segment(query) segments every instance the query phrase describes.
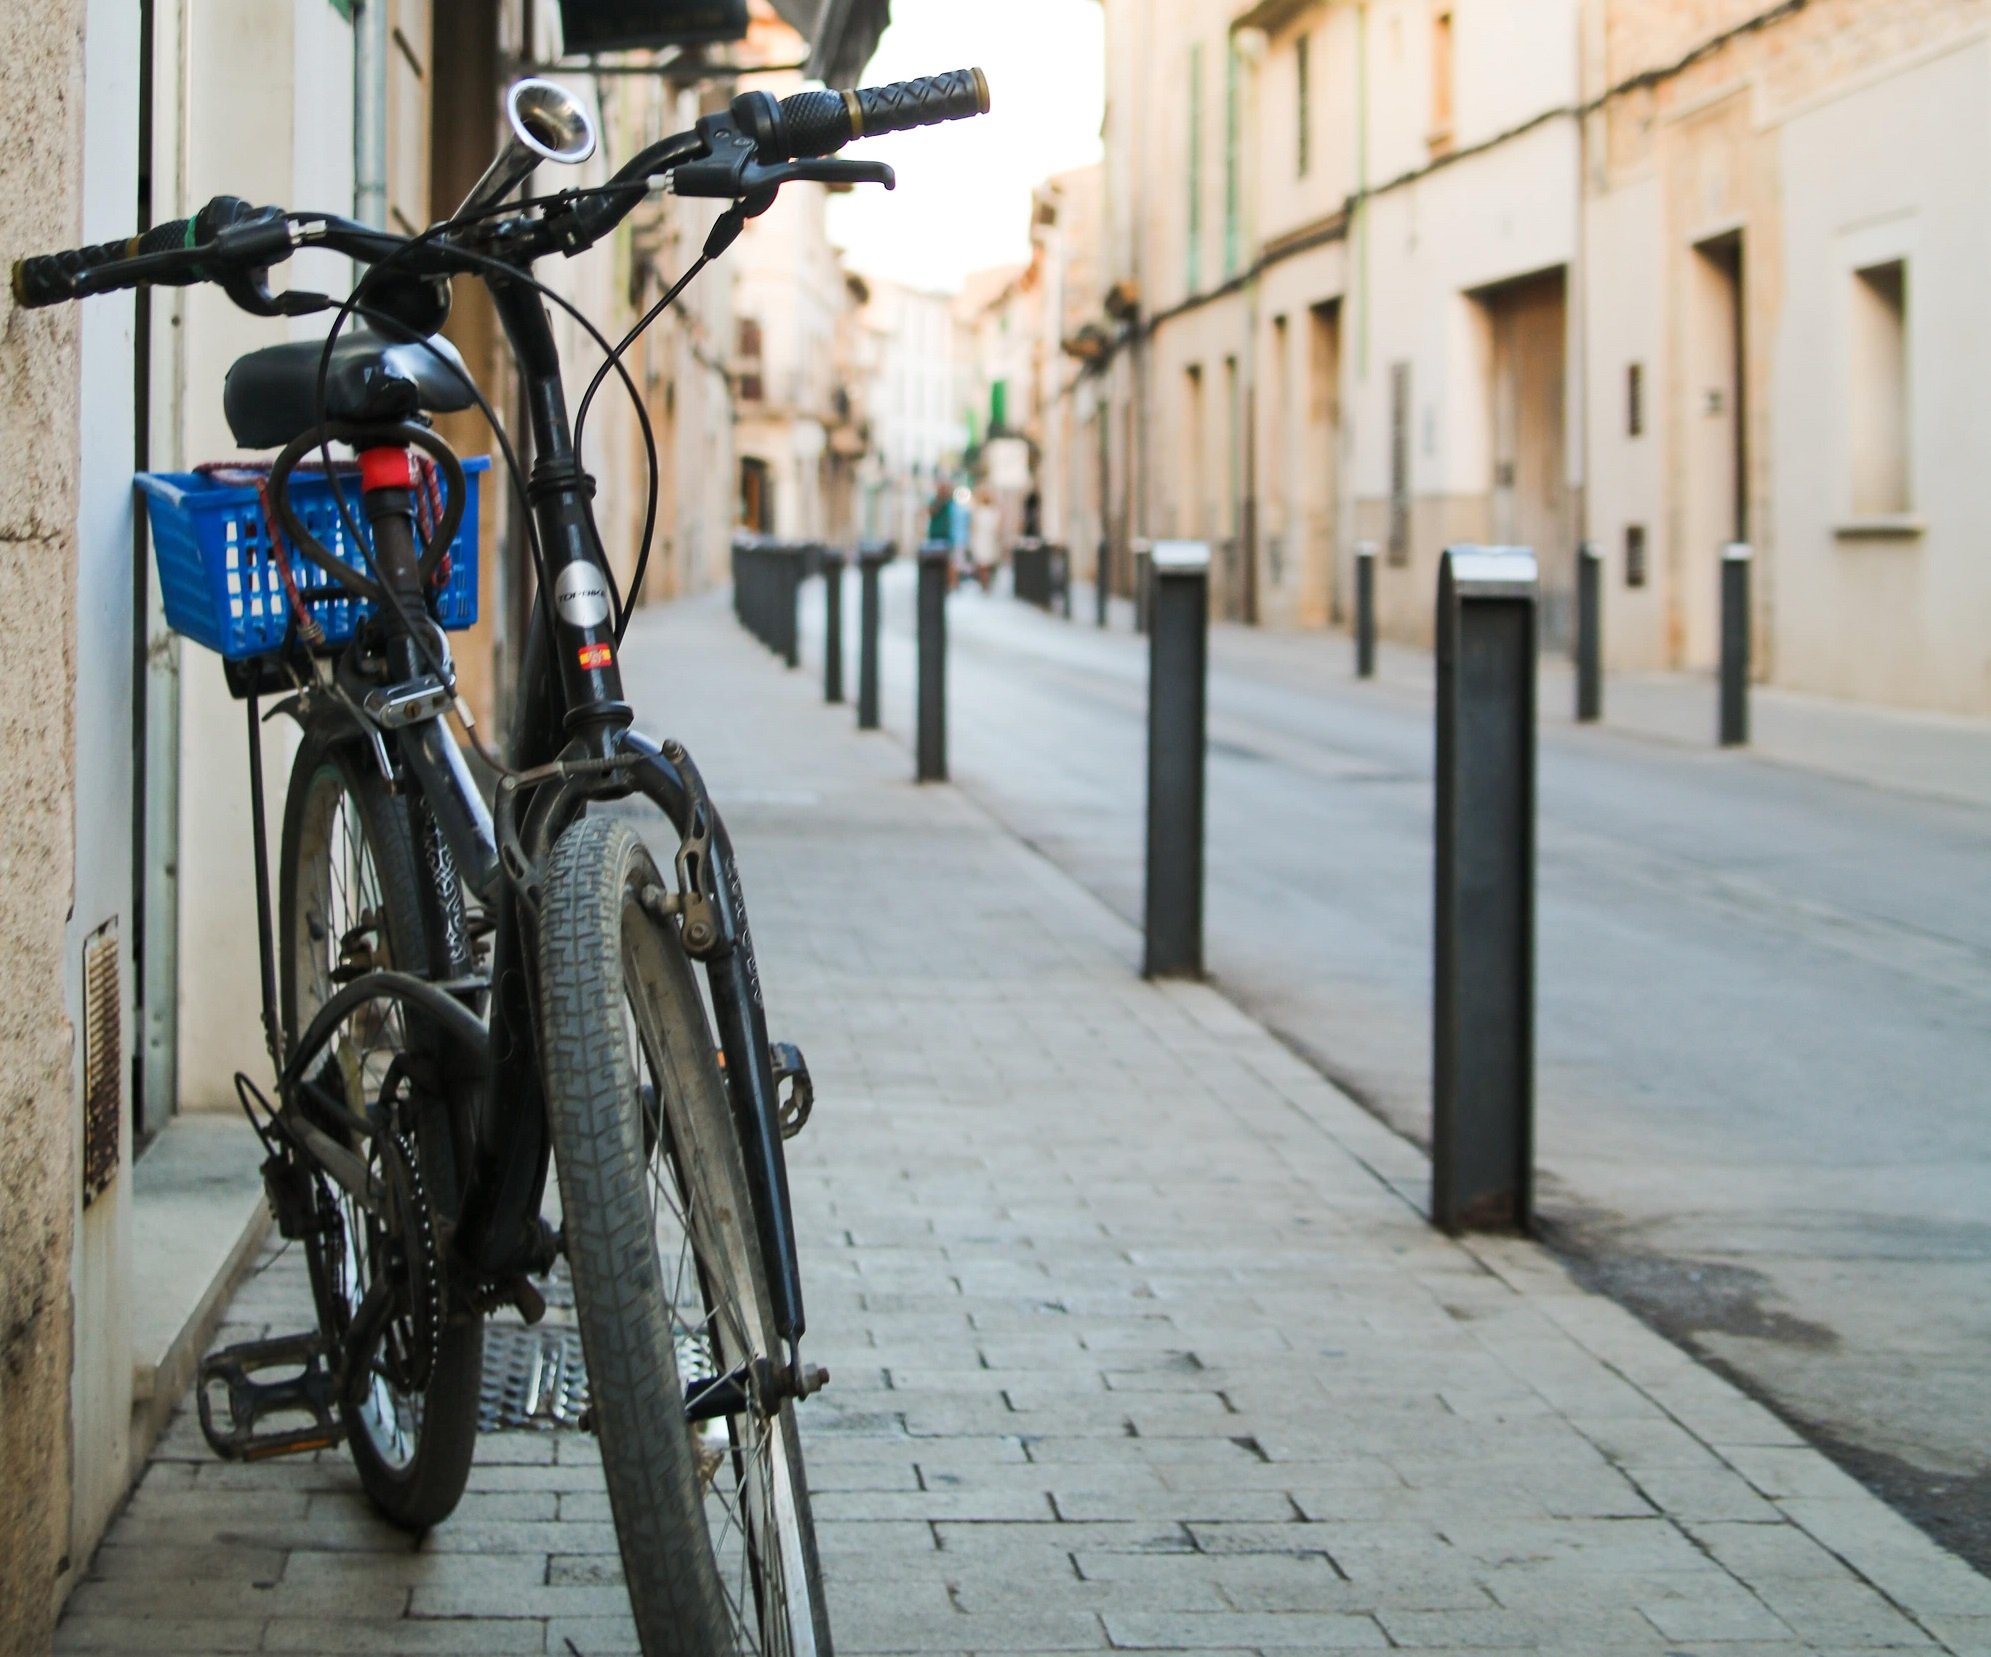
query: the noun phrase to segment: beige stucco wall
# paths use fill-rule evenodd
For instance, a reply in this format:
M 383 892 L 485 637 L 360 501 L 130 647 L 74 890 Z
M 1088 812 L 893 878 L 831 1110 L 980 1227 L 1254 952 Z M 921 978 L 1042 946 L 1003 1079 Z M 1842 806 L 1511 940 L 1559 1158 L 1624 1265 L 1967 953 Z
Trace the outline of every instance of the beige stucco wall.
M 1729 533 L 1721 479 L 1706 481 L 1709 406 L 1704 274 L 1695 245 L 1728 233 L 1742 239 L 1748 532 L 1755 549 L 1755 667 L 1760 678 L 1812 692 L 1964 713 L 1991 712 L 1991 651 L 1979 621 L 1991 603 L 1983 546 L 1991 536 L 1991 488 L 1971 437 L 1985 426 L 1991 356 L 1980 279 L 1991 249 L 1990 6 L 1985 0 L 1820 0 L 1701 53 L 1683 70 L 1611 95 L 1592 124 L 1586 219 L 1592 531 L 1614 561 L 1607 611 L 1608 666 L 1708 668 L 1715 656 L 1719 544 Z M 1911 509 L 1899 533 L 1861 533 L 1849 487 L 1857 390 L 1850 365 L 1854 271 L 1898 258 L 1908 267 L 1908 409 Z M 1658 7 L 1631 0 L 1598 0 L 1593 96 L 1659 69 L 1757 15 L 1745 0 Z M 1625 525 L 1648 526 L 1650 585 L 1640 593 L 1622 584 Z M 1646 365 L 1647 432 L 1626 432 L 1624 380 L 1630 362 Z
M 75 1179 L 70 1080 L 72 1034 L 65 1009 L 64 931 L 72 894 L 72 748 L 69 699 L 50 690 L 68 683 L 73 645 L 76 481 L 79 443 L 74 313 L 20 313 L 0 297 L 0 439 L 10 462 L 0 473 L 0 661 L 21 666 L 0 685 L 0 778 L 10 805 L 0 823 L 0 1311 L 0 1649 L 32 1653 L 47 1642 L 67 1524 L 71 1207 Z M 80 223 L 83 0 L 49 0 L 14 14 L 0 77 L 11 119 L 9 140 L 0 149 L 0 254 L 74 242 Z
M 1784 268 L 1781 315 L 1766 348 L 1773 377 L 1769 455 L 1778 586 L 1772 622 L 1775 678 L 1793 688 L 1958 712 L 1991 713 L 1991 481 L 1984 464 L 1984 442 L 1991 433 L 1991 326 L 1986 326 L 1985 273 L 1991 265 L 1991 43 L 1981 34 L 1873 84 L 1851 86 L 1786 121 L 1778 136 Z M 1909 515 L 1917 528 L 1901 536 L 1859 534 L 1851 485 L 1854 399 L 1860 395 L 1850 361 L 1855 271 L 1899 259 L 1907 269 Z

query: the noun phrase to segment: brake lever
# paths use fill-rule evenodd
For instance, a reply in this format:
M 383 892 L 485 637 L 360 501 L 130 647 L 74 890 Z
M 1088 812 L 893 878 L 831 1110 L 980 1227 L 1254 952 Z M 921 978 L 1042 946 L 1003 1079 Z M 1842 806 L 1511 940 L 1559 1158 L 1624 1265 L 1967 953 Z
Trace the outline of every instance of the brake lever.
M 325 295 L 297 289 L 274 295 L 268 283 L 271 266 L 288 260 L 299 244 L 282 209 L 266 206 L 243 214 L 219 228 L 211 245 L 216 259 L 230 269 L 216 282 L 229 299 L 243 311 L 263 317 L 304 316 L 329 308 L 332 301 Z
M 739 202 L 747 218 L 764 212 L 784 184 L 803 181 L 836 184 L 876 183 L 894 189 L 897 179 L 892 167 L 879 161 L 809 158 L 764 164 L 757 159 L 751 140 L 739 134 L 715 134 L 713 154 L 679 166 L 669 174 L 667 188 L 678 197 L 715 197 Z
M 776 189 L 789 182 L 809 181 L 830 184 L 881 183 L 888 191 L 896 188 L 896 173 L 890 165 L 877 161 L 830 158 L 807 158 L 764 167 L 757 163 L 749 164 L 743 171 L 743 181 L 751 191 L 762 187 Z

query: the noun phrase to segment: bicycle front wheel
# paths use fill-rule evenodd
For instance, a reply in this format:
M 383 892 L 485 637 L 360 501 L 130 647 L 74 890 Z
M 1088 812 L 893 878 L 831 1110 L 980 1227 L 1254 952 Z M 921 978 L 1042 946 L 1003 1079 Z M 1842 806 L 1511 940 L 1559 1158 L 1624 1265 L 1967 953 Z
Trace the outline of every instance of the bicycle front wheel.
M 743 1652 L 830 1657 L 830 1642 L 792 1402 L 765 1408 L 754 1368 L 761 1358 L 781 1362 L 741 1147 L 696 981 L 672 922 L 646 910 L 641 895 L 663 883 L 641 841 L 625 823 L 600 818 L 580 821 L 562 837 L 548 865 L 540 937 L 542 1059 L 567 1250 L 603 1463 L 635 1622 L 647 1657 L 718 1657 Z M 713 1413 L 720 1398 L 735 1412 Z

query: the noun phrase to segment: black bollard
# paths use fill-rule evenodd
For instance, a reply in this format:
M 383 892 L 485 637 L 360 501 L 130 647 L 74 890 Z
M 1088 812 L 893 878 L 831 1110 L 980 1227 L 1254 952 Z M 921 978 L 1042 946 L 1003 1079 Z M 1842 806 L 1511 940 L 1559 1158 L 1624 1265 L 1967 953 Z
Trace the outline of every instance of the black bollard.
M 808 562 L 808 549 L 803 545 L 787 544 L 779 549 L 776 587 L 775 646 L 789 669 L 799 668 L 800 662 L 799 600 L 801 588 Z
M 1150 631 L 1152 594 L 1152 543 L 1143 541 L 1134 543 L 1134 592 L 1136 633 L 1144 633 Z
M 1018 601 L 1042 607 L 1047 606 L 1046 585 L 1044 578 L 1044 548 L 1041 542 L 1033 538 L 1027 538 L 1014 543 L 1010 552 L 1012 594 Z
M 825 652 L 825 701 L 832 705 L 844 702 L 843 627 L 843 590 L 846 559 L 843 551 L 825 548 L 821 559 L 825 593 L 826 617 Z
M 1575 717 L 1578 723 L 1596 722 L 1601 716 L 1602 688 L 1602 554 L 1595 543 L 1585 542 L 1579 547 L 1577 565 L 1577 619 L 1575 649 Z
M 1203 925 L 1209 580 L 1210 554 L 1207 544 L 1194 542 L 1156 542 L 1148 559 L 1151 599 L 1144 977 L 1201 977 L 1203 973 Z
M 1052 575 L 1060 613 L 1063 619 L 1070 621 L 1073 615 L 1072 570 L 1069 549 L 1061 545 L 1053 548 L 1052 561 Z
M 1721 569 L 1719 740 L 1721 746 L 1741 746 L 1749 742 L 1749 711 L 1748 704 L 1751 650 L 1750 581 L 1753 554 L 1749 544 L 1737 542 L 1724 546 Z
M 1356 549 L 1356 610 L 1355 623 L 1356 675 L 1358 679 L 1373 678 L 1375 670 L 1376 646 L 1375 582 L 1377 549 L 1375 542 L 1359 542 Z
M 858 729 L 875 731 L 880 725 L 879 655 L 881 614 L 880 581 L 881 570 L 896 556 L 896 544 L 872 542 L 861 545 L 859 551 L 860 581 L 860 654 L 858 680 Z
M 922 783 L 947 781 L 946 724 L 946 597 L 952 549 L 938 542 L 922 545 L 918 560 L 917 610 L 918 665 L 917 672 L 917 780 Z
M 742 537 L 734 540 L 732 547 L 732 562 L 734 585 L 734 610 L 740 625 L 752 634 L 758 636 L 758 577 L 757 548 L 751 539 Z
M 1433 1137 L 1432 1222 L 1448 1231 L 1530 1228 L 1532 1217 L 1537 567 L 1527 549 L 1453 547 L 1441 561 L 1437 623 L 1436 864 L 1434 916 Z
M 1109 574 L 1110 542 L 1103 539 L 1099 542 L 1095 570 L 1095 619 L 1097 628 L 1104 629 L 1108 626 L 1109 614 Z

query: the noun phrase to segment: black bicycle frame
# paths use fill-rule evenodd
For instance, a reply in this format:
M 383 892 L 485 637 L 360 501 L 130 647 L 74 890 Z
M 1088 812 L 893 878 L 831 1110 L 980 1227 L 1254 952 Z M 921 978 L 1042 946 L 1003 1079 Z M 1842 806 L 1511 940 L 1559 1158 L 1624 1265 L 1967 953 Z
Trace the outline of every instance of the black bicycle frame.
M 399 749 L 458 869 L 496 916 L 489 1009 L 490 1064 L 477 1117 L 476 1160 L 458 1230 L 458 1254 L 486 1277 L 502 1281 L 517 1273 L 536 1248 L 549 1151 L 535 1036 L 531 909 L 522 896 L 559 837 L 593 801 L 643 794 L 658 806 L 679 834 L 678 876 L 685 895 L 682 941 L 706 967 L 733 1112 L 745 1157 L 778 1333 L 793 1344 L 805 1325 L 773 1061 L 744 897 L 729 838 L 688 753 L 677 743 L 658 745 L 631 731 L 632 711 L 623 699 L 605 556 L 586 507 L 593 485 L 574 451 L 556 344 L 542 300 L 531 287 L 493 276 L 489 285 L 523 378 L 535 448 L 529 493 L 551 591 L 541 591 L 527 638 L 511 762 L 519 772 L 569 766 L 536 786 L 517 827 L 523 867 L 508 867 L 498 830 L 451 733 L 438 717 L 399 730 Z M 399 640 L 389 659 L 401 671 Z M 395 606 L 382 607 L 391 629 Z

